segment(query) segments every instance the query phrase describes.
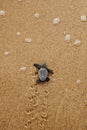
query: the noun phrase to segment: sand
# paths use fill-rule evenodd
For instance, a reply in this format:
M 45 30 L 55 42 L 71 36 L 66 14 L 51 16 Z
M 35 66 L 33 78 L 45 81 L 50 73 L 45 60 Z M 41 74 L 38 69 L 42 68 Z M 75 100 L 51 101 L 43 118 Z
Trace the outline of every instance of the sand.
M 87 130 L 87 23 L 86 19 L 87 11 L 87 0 L 18 0 L 0 0 L 0 9 L 1 13 L 0 18 L 0 130 Z M 34 63 L 39 63 L 40 65 L 43 61 L 46 62 L 47 66 L 54 70 L 54 75 L 50 75 L 50 81 L 42 84 L 35 85 L 37 77 L 35 74 L 36 69 L 33 66 Z M 77 39 L 80 41 L 80 44 L 74 44 Z M 66 35 L 70 36 L 65 40 Z M 80 19 L 82 15 L 82 20 Z

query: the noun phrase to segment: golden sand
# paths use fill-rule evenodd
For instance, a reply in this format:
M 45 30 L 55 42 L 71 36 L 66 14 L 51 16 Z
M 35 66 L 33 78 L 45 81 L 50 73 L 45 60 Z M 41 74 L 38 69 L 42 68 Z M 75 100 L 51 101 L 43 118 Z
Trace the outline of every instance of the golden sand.
M 87 0 L 0 0 L 0 130 L 87 130 L 87 23 L 86 19 L 87 11 Z M 48 67 L 54 70 L 54 75 L 50 77 L 50 81 L 43 84 L 34 85 L 38 76 L 35 73 L 35 69 L 33 66 L 34 63 L 41 63 L 45 61 Z M 66 35 L 71 35 L 68 43 L 65 39 Z M 77 39 L 80 41 L 80 44 L 74 44 Z

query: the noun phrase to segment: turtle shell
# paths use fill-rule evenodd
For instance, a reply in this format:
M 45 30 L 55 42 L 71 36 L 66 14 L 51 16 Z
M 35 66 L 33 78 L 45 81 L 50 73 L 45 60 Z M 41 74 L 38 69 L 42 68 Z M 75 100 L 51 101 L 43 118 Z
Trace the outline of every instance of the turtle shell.
M 40 70 L 38 72 L 39 78 L 41 81 L 45 81 L 48 76 L 48 72 L 46 68 L 40 68 Z

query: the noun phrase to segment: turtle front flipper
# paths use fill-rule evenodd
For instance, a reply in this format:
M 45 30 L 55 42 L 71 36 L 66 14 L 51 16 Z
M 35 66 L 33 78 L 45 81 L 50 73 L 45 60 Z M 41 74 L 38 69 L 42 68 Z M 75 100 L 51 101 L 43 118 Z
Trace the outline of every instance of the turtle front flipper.
M 39 70 L 41 67 L 41 65 L 35 63 L 34 66 Z
M 54 74 L 53 70 L 47 68 L 48 72 L 48 73 L 53 74 Z
M 38 74 L 38 70 L 37 72 L 36 70 L 35 75 Z

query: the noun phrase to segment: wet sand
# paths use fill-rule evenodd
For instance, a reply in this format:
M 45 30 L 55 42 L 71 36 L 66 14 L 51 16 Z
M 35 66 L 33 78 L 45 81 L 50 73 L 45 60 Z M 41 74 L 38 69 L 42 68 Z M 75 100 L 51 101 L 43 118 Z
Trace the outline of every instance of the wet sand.
M 24 0 L 20 1 L 16 0 L 0 0 L 0 10 L 6 11 L 0 15 L 0 130 L 87 130 L 87 21 L 81 21 L 81 16 L 87 15 L 87 1 L 85 0 L 48 0 Z M 54 75 L 50 76 L 50 81 L 43 84 L 34 85 L 38 76 L 34 74 L 36 70 L 33 66 L 34 63 L 42 63 L 44 60 L 49 68 L 53 69 Z M 65 36 L 70 34 L 70 42 L 65 41 Z M 78 45 L 75 45 L 74 43 L 77 38 L 82 42 Z M 57 23 L 53 22 L 54 18 L 59 18 L 60 22 L 56 21 Z

